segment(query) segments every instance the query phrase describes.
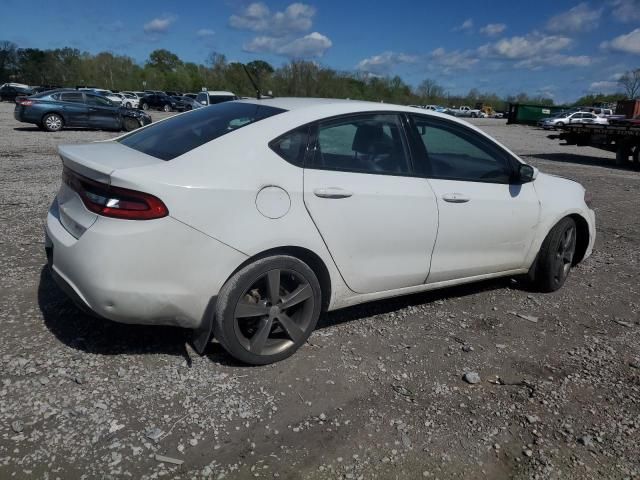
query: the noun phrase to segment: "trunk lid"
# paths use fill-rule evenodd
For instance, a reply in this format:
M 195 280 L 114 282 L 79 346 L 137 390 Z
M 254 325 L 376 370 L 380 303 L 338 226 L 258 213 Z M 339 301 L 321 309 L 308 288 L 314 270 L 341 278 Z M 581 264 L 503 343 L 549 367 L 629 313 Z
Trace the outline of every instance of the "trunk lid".
M 157 164 L 164 164 L 164 161 L 124 146 L 117 142 L 109 141 L 88 144 L 70 145 L 61 145 L 58 150 L 64 167 L 82 176 L 107 185 L 111 185 L 111 175 L 115 170 L 119 170 Z M 89 211 L 78 194 L 63 181 L 56 198 L 60 221 L 67 231 L 76 238 L 80 238 L 83 233 L 94 224 L 98 217 L 96 213 Z

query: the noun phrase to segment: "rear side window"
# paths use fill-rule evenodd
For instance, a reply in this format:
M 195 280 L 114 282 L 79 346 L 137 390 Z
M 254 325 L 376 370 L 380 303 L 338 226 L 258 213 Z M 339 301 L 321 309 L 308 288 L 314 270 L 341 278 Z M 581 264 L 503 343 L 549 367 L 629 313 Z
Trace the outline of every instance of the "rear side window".
M 227 101 L 231 101 L 236 99 L 235 96 L 221 95 L 209 95 L 209 104 L 212 105 L 225 102 Z
M 304 159 L 307 147 L 309 135 L 309 130 L 308 126 L 304 126 L 287 133 L 270 142 L 269 147 L 281 157 L 290 163 L 302 167 L 304 163 Z
M 247 103 L 226 102 L 208 108 L 198 109 L 183 115 L 176 116 L 123 137 L 120 141 L 123 145 L 163 160 L 171 160 L 219 137 L 250 124 L 283 112 L 286 110 L 257 104 Z
M 311 168 L 378 174 L 389 174 L 404 175 L 410 173 L 409 159 L 404 141 L 402 128 L 398 114 L 366 114 L 348 117 L 319 123 L 318 128 L 317 140 Z
M 60 94 L 60 99 L 61 101 L 77 103 L 84 103 L 83 94 L 79 92 L 71 92 L 69 93 L 64 93 Z

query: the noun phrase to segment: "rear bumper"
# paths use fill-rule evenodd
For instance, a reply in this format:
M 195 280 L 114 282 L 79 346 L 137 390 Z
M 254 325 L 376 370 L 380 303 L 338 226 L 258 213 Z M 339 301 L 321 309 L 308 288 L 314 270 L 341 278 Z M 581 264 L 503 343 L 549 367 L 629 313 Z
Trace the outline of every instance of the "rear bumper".
M 56 201 L 47 215 L 45 244 L 53 277 L 62 290 L 83 310 L 120 323 L 169 325 L 198 329 L 210 313 L 207 308 L 233 270 L 247 258 L 243 254 L 169 217 L 147 221 L 129 221 L 101 217 L 76 240 L 60 223 Z

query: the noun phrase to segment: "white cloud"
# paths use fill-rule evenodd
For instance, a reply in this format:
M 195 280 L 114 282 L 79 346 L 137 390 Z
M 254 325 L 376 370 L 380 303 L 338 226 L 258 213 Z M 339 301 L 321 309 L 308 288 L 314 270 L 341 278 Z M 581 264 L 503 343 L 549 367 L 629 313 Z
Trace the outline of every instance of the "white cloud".
M 484 56 L 491 56 L 514 60 L 521 59 L 527 59 L 545 54 L 555 53 L 567 48 L 572 44 L 572 40 L 566 36 L 548 35 L 543 35 L 537 32 L 534 32 L 525 36 L 518 36 L 502 39 L 494 43 L 481 46 L 479 49 L 480 54 Z
M 429 53 L 426 60 L 428 70 L 439 70 L 445 73 L 449 73 L 460 70 L 468 70 L 474 67 L 479 61 L 476 52 L 468 50 L 464 51 L 455 50 L 453 51 L 448 51 L 441 47 Z
M 332 45 L 332 41 L 327 37 L 317 32 L 313 32 L 302 37 L 291 40 L 286 38 L 281 38 L 266 36 L 262 36 L 256 37 L 244 46 L 245 51 L 256 53 L 272 53 L 285 56 L 291 58 L 302 58 L 321 57 Z
M 621 35 L 609 41 L 601 42 L 601 49 L 617 51 L 640 55 L 640 28 L 637 28 L 627 34 Z
M 207 38 L 211 37 L 215 35 L 215 31 L 211 29 L 203 28 L 196 31 L 196 36 L 200 38 Z
M 600 93 L 613 93 L 621 90 L 618 82 L 612 81 L 597 81 L 592 83 L 591 83 L 588 89 L 589 92 Z
M 144 24 L 143 28 L 145 33 L 151 34 L 155 33 L 158 34 L 166 33 L 171 25 L 175 21 L 175 17 L 171 16 L 166 16 L 162 17 L 155 18 L 148 22 Z
M 286 7 L 284 11 L 272 13 L 268 7 L 262 2 L 255 2 L 246 7 L 241 13 L 230 17 L 229 22 L 231 27 L 242 30 L 248 30 L 256 32 L 263 32 L 273 37 L 280 37 L 295 33 L 307 31 L 312 28 L 312 23 L 316 10 L 314 7 L 301 3 L 293 3 Z
M 494 24 L 488 24 L 481 28 L 480 32 L 488 36 L 494 36 L 498 35 L 507 29 L 506 25 L 502 23 L 496 23 Z
M 415 63 L 418 61 L 418 57 L 408 54 L 388 51 L 380 54 L 369 57 L 362 60 L 357 64 L 356 69 L 360 71 L 377 74 L 387 74 L 396 66 L 402 64 Z
M 469 18 L 468 18 L 461 24 L 453 28 L 453 31 L 467 31 L 467 32 L 472 30 L 474 24 L 473 19 Z
M 603 9 L 591 9 L 587 3 L 581 3 L 567 11 L 556 15 L 550 18 L 547 23 L 547 29 L 553 32 L 578 32 L 589 31 L 597 28 Z
M 640 0 L 611 0 L 609 4 L 611 8 L 611 12 L 614 18 L 621 22 L 627 23 L 629 22 L 640 21 Z
M 533 70 L 538 70 L 546 66 L 563 67 L 586 67 L 592 65 L 593 59 L 587 55 L 572 56 L 561 54 L 551 54 L 538 57 L 534 57 L 517 62 L 515 66 L 519 68 L 527 68 Z

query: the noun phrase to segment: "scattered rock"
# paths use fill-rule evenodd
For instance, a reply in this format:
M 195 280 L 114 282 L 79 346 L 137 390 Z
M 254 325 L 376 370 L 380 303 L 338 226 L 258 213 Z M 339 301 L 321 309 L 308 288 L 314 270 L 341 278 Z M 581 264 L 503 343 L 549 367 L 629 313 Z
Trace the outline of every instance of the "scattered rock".
M 178 459 L 158 454 L 155 454 L 155 459 L 159 462 L 168 463 L 176 465 L 182 465 L 185 461 Z
M 463 345 L 462 348 L 463 351 L 466 352 L 470 352 L 474 351 L 474 348 L 470 345 Z
M 635 359 L 631 361 L 630 360 L 629 365 L 633 368 L 640 369 L 640 359 Z
M 536 423 L 540 421 L 540 419 L 538 416 L 534 415 L 527 415 L 526 418 L 528 422 L 529 423 L 531 424 Z
M 593 439 L 591 435 L 583 435 L 582 437 L 578 438 L 578 443 L 579 443 L 587 447 L 593 447 L 594 443 L 593 444 Z
M 532 457 L 533 453 L 534 452 L 530 449 L 524 449 L 523 451 L 524 455 L 528 457 Z
M 21 420 L 17 420 L 11 423 L 11 428 L 12 428 L 14 432 L 19 433 L 23 431 L 24 429 L 24 422 Z
M 145 430 L 144 435 L 148 438 L 156 442 L 160 439 L 163 434 L 163 431 L 156 427 L 152 427 Z
M 471 384 L 476 384 L 481 382 L 481 379 L 478 373 L 474 372 L 466 372 L 463 376 L 463 380 L 468 383 Z
M 537 318 L 539 317 L 528 315 L 522 314 L 520 313 L 512 312 L 515 316 L 533 323 L 537 323 L 539 319 Z

